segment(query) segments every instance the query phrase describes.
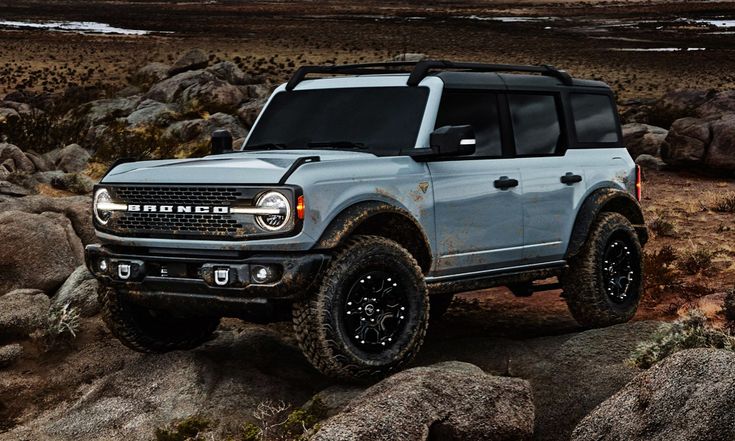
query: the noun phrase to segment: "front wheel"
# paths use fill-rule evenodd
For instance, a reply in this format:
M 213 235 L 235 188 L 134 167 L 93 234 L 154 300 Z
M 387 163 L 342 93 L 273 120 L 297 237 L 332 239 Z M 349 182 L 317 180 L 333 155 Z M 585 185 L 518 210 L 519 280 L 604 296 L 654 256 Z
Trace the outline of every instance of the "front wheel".
M 326 375 L 346 380 L 378 378 L 398 369 L 410 361 L 421 347 L 427 328 L 429 313 L 429 298 L 422 272 L 414 258 L 396 242 L 377 236 L 357 236 L 337 253 L 323 277 L 320 288 L 309 298 L 294 305 L 293 318 L 297 338 L 304 353 L 311 363 Z
M 580 253 L 571 260 L 569 268 L 563 278 L 564 295 L 571 313 L 580 324 L 587 327 L 601 327 L 628 321 L 635 315 L 642 293 L 642 249 L 636 232 L 628 219 L 617 213 L 602 213 L 591 228 L 589 236 Z

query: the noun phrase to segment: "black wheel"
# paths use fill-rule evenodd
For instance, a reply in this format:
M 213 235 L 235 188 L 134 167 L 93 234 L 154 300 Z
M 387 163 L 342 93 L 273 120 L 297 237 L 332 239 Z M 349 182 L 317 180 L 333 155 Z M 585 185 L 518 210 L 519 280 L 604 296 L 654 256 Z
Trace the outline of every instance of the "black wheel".
M 346 380 L 378 378 L 398 369 L 412 359 L 423 342 L 428 322 L 429 300 L 422 272 L 415 260 L 403 247 L 388 239 L 372 236 L 357 236 L 337 253 L 323 277 L 320 288 L 307 299 L 294 305 L 293 317 L 297 338 L 304 353 L 311 363 L 326 375 Z
M 441 320 L 444 315 L 447 311 L 453 300 L 454 294 L 435 294 L 429 296 L 430 302 L 430 321 L 432 322 Z
M 211 339 L 219 324 L 219 318 L 209 317 L 176 317 L 165 311 L 153 310 L 126 301 L 120 292 L 112 288 L 101 287 L 99 293 L 99 300 L 102 307 L 103 319 L 114 336 L 118 338 L 124 345 L 139 352 L 154 353 L 161 353 L 176 350 L 183 350 L 192 349 Z
M 617 213 L 602 213 L 592 227 L 587 241 L 578 255 L 570 261 L 570 266 L 563 278 L 564 294 L 573 317 L 582 325 L 589 327 L 600 327 L 628 321 L 636 314 L 642 291 L 642 249 L 635 230 L 627 218 Z

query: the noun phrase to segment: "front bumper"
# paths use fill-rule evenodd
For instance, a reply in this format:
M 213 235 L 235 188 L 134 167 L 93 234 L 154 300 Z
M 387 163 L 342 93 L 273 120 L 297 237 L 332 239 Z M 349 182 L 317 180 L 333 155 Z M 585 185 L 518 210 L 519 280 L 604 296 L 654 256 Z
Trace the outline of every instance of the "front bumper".
M 173 310 L 183 313 L 246 317 L 272 312 L 273 305 L 291 302 L 305 295 L 316 283 L 330 258 L 329 254 L 313 253 L 255 253 L 244 256 L 233 256 L 214 253 L 210 255 L 180 255 L 150 252 L 147 248 L 124 249 L 98 245 L 88 245 L 85 250 L 85 261 L 88 269 L 103 285 L 116 288 L 131 301 L 151 308 Z M 268 276 L 265 280 L 257 280 L 256 276 L 259 270 Z

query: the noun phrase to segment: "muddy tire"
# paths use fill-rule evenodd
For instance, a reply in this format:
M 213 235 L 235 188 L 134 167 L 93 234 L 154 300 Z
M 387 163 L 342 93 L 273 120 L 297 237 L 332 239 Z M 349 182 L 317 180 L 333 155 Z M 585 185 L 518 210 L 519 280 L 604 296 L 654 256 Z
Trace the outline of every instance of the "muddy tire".
M 576 320 L 585 327 L 602 327 L 629 321 L 635 314 L 642 294 L 642 249 L 635 230 L 627 218 L 617 213 L 602 213 L 592 226 L 587 240 L 579 254 L 570 260 L 569 269 L 562 278 L 564 293 L 569 309 Z
M 440 321 L 450 306 L 453 300 L 454 294 L 436 294 L 434 295 L 430 295 L 430 321 L 433 322 Z
M 177 350 L 185 350 L 192 349 L 204 343 L 212 338 L 219 324 L 219 318 L 207 317 L 190 317 L 184 318 L 174 317 L 163 311 L 158 311 L 145 308 L 126 301 L 118 291 L 112 288 L 101 287 L 98 296 L 102 307 L 103 319 L 112 333 L 116 337 L 126 346 L 137 351 L 147 353 L 162 353 Z
M 309 362 L 326 375 L 348 381 L 377 379 L 399 369 L 413 359 L 423 342 L 428 323 L 429 311 L 428 292 L 421 269 L 411 254 L 395 242 L 381 237 L 371 236 L 356 236 L 336 253 L 316 292 L 303 301 L 295 303 L 293 313 L 294 326 L 299 344 Z

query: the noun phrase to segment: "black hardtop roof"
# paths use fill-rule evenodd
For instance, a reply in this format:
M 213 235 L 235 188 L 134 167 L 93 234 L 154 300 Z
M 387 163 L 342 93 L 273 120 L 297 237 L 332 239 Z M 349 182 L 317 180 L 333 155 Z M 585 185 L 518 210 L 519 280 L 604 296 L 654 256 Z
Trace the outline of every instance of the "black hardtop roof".
M 543 90 L 562 87 L 588 87 L 610 89 L 605 83 L 598 81 L 574 79 L 566 72 L 547 65 L 516 65 L 455 62 L 439 60 L 427 60 L 416 62 L 394 62 L 321 66 L 303 66 L 298 69 L 286 85 L 286 90 L 293 90 L 308 74 L 351 75 L 399 74 L 408 74 L 407 86 L 417 86 L 426 76 L 436 76 L 441 78 L 447 88 L 477 88 Z M 510 74 L 510 72 L 517 72 L 523 74 Z M 530 72 L 537 75 L 528 75 Z

